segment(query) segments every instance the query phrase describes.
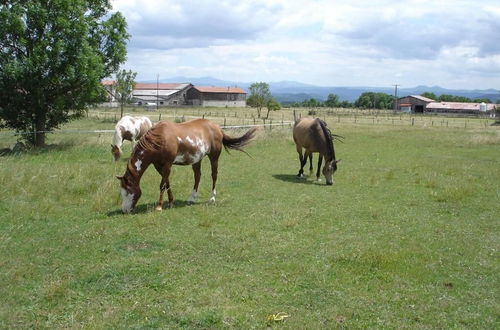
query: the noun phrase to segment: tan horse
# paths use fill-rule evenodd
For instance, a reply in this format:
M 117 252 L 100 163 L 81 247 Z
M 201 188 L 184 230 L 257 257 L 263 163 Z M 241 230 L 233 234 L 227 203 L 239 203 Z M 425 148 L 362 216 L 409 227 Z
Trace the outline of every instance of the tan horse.
M 303 169 L 309 157 L 310 161 L 310 169 L 312 172 L 312 153 L 318 152 L 319 156 L 316 177 L 319 182 L 320 170 L 323 158 L 325 159 L 325 164 L 322 172 L 325 177 L 327 185 L 333 185 L 333 175 L 337 168 L 337 163 L 341 160 L 336 160 L 333 142 L 333 137 L 341 137 L 331 133 L 325 122 L 317 118 L 301 118 L 295 122 L 293 133 L 293 138 L 296 145 L 296 149 L 299 155 L 300 167 L 298 177 L 303 177 Z M 303 155 L 303 149 L 305 150 Z
M 234 138 L 227 136 L 217 124 L 204 119 L 198 119 L 178 124 L 166 121 L 158 123 L 145 134 L 139 141 L 133 152 L 132 156 L 128 162 L 126 171 L 123 176 L 117 176 L 121 183 L 122 211 L 127 214 L 132 211 L 141 195 L 140 182 L 142 175 L 151 163 L 162 177 L 160 185 L 160 196 L 156 210 L 162 210 L 164 191 L 168 194 L 169 207 L 173 206 L 174 198 L 170 187 L 169 178 L 172 165 L 191 165 L 194 173 L 194 186 L 191 194 L 188 199 L 188 203 L 195 202 L 198 196 L 198 190 L 201 174 L 201 161 L 206 155 L 210 159 L 212 174 L 212 193 L 209 202 L 215 202 L 216 192 L 216 185 L 218 170 L 218 161 L 222 148 L 228 149 L 234 149 L 242 151 L 242 147 L 249 143 L 254 136 L 256 128 L 252 128 L 240 137 Z

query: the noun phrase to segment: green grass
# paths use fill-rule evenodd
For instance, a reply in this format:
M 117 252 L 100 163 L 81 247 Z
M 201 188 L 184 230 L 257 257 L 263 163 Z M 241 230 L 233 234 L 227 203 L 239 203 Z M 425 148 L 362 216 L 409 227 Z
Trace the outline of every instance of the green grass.
M 494 128 L 450 129 L 360 125 L 330 121 L 335 133 L 345 136 L 345 143 L 335 145 L 340 162 L 333 187 L 309 178 L 297 181 L 298 161 L 289 128 L 260 132 L 257 140 L 246 149 L 251 157 L 235 151 L 221 155 L 216 205 L 208 205 L 211 183 L 208 159 L 204 161 L 199 203 L 188 207 L 185 202 L 194 184 L 190 167 L 174 167 L 171 181 L 177 207 L 159 212 L 154 211 L 160 178 L 151 166 L 142 180 L 143 195 L 134 214 L 121 215 L 118 182 L 114 177 L 125 172 L 125 162 L 112 163 L 109 148 L 111 134 L 54 134 L 49 136 L 49 148 L 0 156 L 0 296 L 0 328 L 267 328 L 308 329 L 331 328 L 499 328 L 499 233 L 500 131 Z M 110 129 L 113 125 L 105 120 L 84 119 L 66 126 L 72 129 Z M 268 321 L 268 315 L 284 311 L 291 316 L 281 322 Z M 11 143 L 2 137 L 4 146 Z

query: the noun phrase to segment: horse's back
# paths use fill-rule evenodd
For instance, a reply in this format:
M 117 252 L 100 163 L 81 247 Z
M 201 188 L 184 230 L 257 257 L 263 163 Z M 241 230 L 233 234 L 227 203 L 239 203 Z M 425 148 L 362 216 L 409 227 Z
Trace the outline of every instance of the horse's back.
M 305 117 L 298 120 L 295 124 L 293 130 L 293 138 L 296 145 L 305 148 L 309 148 L 314 140 L 311 134 L 314 132 L 313 127 L 317 119 L 314 118 Z

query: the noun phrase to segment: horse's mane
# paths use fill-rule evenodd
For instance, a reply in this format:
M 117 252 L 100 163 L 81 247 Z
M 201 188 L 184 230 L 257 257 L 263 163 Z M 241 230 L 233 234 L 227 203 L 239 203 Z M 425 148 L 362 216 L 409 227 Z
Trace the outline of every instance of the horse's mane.
M 328 151 L 334 161 L 336 159 L 335 154 L 333 143 L 334 138 L 338 139 L 342 142 L 343 137 L 339 135 L 333 134 L 332 134 L 325 121 L 322 120 L 318 118 L 315 120 L 317 120 L 322 130 L 325 137 L 326 142 Z
M 149 129 L 139 140 L 134 150 L 134 153 L 140 151 L 150 151 L 159 150 L 161 147 L 159 143 L 157 142 L 161 140 L 161 136 L 153 129 Z

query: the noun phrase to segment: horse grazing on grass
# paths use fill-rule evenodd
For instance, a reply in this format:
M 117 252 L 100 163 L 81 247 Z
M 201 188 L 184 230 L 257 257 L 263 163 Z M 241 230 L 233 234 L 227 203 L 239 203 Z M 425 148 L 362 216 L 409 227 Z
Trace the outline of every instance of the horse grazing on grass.
M 293 138 L 296 145 L 296 149 L 299 155 L 300 167 L 298 177 L 303 177 L 303 168 L 307 162 L 308 157 L 310 161 L 310 169 L 312 173 L 312 153 L 318 152 L 319 156 L 316 177 L 319 182 L 320 170 L 323 159 L 325 159 L 325 164 L 322 172 L 325 177 L 327 185 L 333 185 L 333 175 L 337 168 L 337 163 L 341 160 L 336 160 L 335 152 L 333 142 L 334 137 L 341 138 L 339 135 L 332 134 L 328 128 L 325 122 L 318 118 L 301 118 L 295 122 L 293 130 Z M 303 148 L 306 150 L 303 156 Z
M 140 139 L 128 162 L 126 171 L 123 176 L 117 176 L 121 183 L 122 211 L 127 214 L 132 211 L 141 195 L 140 182 L 142 175 L 151 163 L 162 177 L 160 185 L 160 195 L 156 210 L 162 210 L 164 191 L 168 192 L 168 206 L 172 208 L 174 198 L 170 187 L 169 178 L 172 165 L 191 165 L 194 173 L 194 186 L 191 194 L 188 199 L 188 203 L 196 202 L 198 195 L 198 190 L 201 174 L 201 161 L 207 155 L 211 163 L 212 179 L 212 190 L 209 203 L 215 202 L 216 194 L 216 184 L 218 169 L 218 161 L 222 148 L 240 150 L 244 146 L 248 144 L 255 134 L 256 128 L 252 128 L 240 137 L 235 138 L 227 136 L 217 124 L 205 119 L 197 119 L 179 124 L 165 121 L 158 123 Z
M 115 131 L 113 139 L 113 143 L 111 145 L 111 150 L 113 157 L 114 161 L 118 161 L 120 159 L 122 152 L 121 147 L 124 140 L 131 141 L 133 145 L 152 127 L 152 123 L 148 117 L 139 117 L 123 116 L 118 122 L 115 127 Z

